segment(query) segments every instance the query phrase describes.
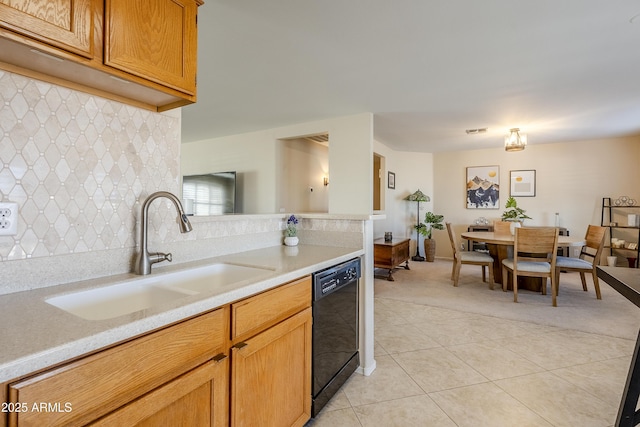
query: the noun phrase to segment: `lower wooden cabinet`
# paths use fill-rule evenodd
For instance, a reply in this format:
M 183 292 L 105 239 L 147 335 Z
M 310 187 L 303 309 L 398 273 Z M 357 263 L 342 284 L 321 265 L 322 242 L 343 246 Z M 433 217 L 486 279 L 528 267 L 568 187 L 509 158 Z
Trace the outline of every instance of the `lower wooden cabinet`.
M 184 374 L 197 368 L 214 358 L 219 359 L 226 349 L 229 317 L 227 306 L 94 354 L 10 384 L 9 397 L 11 403 L 26 405 L 26 411 L 12 412 L 9 417 L 9 426 L 74 426 L 87 425 L 112 412 L 119 410 L 141 398 L 149 400 L 147 393 L 155 392 L 177 380 Z M 33 405 L 42 403 L 59 406 L 43 411 L 34 410 Z M 127 423 L 115 425 L 137 425 Z
M 199 367 L 189 372 L 91 424 L 96 427 L 127 426 L 147 427 L 156 426 L 204 426 L 221 427 L 228 426 L 228 356 L 222 356 Z
M 257 426 L 278 427 L 303 426 L 311 417 L 311 349 L 312 341 L 311 278 L 307 276 L 196 317 L 101 351 L 12 382 L 4 386 L 0 398 L 12 407 L 27 405 L 29 410 L 11 412 L 6 419 L 0 419 L 0 427 L 7 426 L 146 426 Z M 34 403 L 54 405 L 43 411 L 31 410 Z
M 246 426 L 279 427 L 290 426 L 303 426 L 310 417 L 311 405 L 311 330 L 312 320 L 311 307 L 251 338 L 236 345 L 232 350 L 231 397 L 231 426 L 237 427 Z

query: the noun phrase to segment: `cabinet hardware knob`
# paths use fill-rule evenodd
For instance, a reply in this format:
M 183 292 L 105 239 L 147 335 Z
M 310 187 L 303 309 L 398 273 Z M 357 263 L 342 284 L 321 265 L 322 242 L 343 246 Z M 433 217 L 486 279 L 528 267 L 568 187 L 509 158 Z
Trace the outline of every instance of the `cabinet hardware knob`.
M 213 362 L 214 360 L 217 364 L 226 358 L 227 358 L 227 355 L 220 353 L 213 357 Z

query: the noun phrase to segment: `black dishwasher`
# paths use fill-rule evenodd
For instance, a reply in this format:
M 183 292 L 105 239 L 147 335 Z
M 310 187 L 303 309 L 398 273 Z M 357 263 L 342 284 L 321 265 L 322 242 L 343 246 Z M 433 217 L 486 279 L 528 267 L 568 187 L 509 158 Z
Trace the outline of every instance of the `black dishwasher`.
M 356 258 L 313 274 L 313 301 L 312 306 L 313 316 L 312 339 L 312 416 L 315 417 L 331 398 L 347 380 L 359 365 L 358 320 L 358 285 L 361 274 L 360 258 Z

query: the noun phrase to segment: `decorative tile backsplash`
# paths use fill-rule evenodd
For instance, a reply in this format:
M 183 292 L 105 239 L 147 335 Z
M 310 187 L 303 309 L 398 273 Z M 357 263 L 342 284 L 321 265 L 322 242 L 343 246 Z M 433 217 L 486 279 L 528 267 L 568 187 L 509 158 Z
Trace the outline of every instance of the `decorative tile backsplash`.
M 138 240 L 136 222 L 139 218 L 141 204 L 149 194 L 163 189 L 180 196 L 180 136 L 181 114 L 179 109 L 163 113 L 155 113 L 0 70 L 0 201 L 18 202 L 20 212 L 17 236 L 0 236 L 0 294 L 26 290 L 86 279 L 130 272 Z M 150 206 L 148 239 L 151 250 L 174 252 L 174 264 L 236 252 L 281 244 L 286 223 L 283 215 L 194 218 L 194 231 L 184 235 L 179 233 L 174 205 L 163 199 L 159 199 Z M 304 243 L 362 248 L 362 221 L 357 219 L 319 218 L 302 219 L 300 230 Z
M 180 110 L 163 113 L 155 113 L 0 70 L 0 191 L 3 201 L 17 202 L 20 207 L 18 236 L 0 236 L 0 261 L 60 255 L 87 251 L 135 247 L 135 219 L 139 214 L 140 198 L 158 190 L 177 191 L 179 182 L 180 126 Z M 170 222 L 157 219 L 151 231 L 164 238 L 174 232 Z M 162 216 L 168 215 L 172 207 L 167 203 Z

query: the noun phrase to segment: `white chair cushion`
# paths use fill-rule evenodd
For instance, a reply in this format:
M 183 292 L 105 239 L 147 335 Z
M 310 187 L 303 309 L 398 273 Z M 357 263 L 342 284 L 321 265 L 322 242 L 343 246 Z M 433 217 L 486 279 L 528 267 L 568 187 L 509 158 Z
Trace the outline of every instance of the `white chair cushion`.
M 549 273 L 551 269 L 550 263 L 546 262 L 530 262 L 518 262 L 518 271 L 534 272 L 539 273 Z M 514 259 L 503 259 L 503 265 L 513 270 L 514 268 Z
M 563 268 L 561 267 L 570 268 L 577 268 L 590 270 L 593 268 L 593 264 L 590 262 L 579 258 L 561 257 L 557 257 L 556 268 Z
M 493 258 L 489 255 L 485 253 L 473 251 L 460 251 L 460 257 L 461 261 L 474 262 L 493 262 Z

